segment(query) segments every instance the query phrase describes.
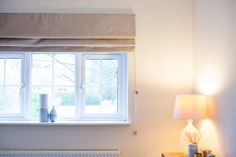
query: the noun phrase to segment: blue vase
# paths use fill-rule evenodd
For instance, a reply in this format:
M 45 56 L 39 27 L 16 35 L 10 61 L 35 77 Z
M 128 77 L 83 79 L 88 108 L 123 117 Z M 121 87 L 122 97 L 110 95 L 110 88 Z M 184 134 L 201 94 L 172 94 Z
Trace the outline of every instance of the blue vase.
M 57 114 L 54 106 L 53 106 L 49 114 L 49 118 L 51 122 L 55 122 L 57 118 Z

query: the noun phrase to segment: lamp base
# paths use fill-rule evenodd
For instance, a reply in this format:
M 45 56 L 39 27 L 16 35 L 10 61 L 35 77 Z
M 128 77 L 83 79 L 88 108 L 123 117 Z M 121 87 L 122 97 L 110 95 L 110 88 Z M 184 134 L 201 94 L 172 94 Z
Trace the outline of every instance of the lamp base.
M 201 135 L 197 128 L 193 125 L 193 120 L 191 119 L 189 119 L 187 120 L 188 124 L 187 125 L 183 130 L 181 134 L 180 141 L 183 146 L 184 146 L 185 150 L 189 149 L 187 148 L 188 144 L 198 144 L 200 139 Z

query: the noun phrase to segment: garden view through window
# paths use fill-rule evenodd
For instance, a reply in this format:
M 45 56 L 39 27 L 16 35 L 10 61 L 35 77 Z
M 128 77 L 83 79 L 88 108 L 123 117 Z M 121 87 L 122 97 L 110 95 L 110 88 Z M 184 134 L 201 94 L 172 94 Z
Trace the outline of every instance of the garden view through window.
M 81 53 L 28 53 L 0 54 L 0 118 L 11 119 L 34 120 L 38 119 L 39 115 L 39 94 L 48 94 L 48 101 L 49 111 L 54 105 L 60 120 L 89 120 L 93 121 L 106 120 L 118 120 L 127 121 L 127 53 L 111 53 L 107 54 Z
M 21 59 L 20 59 L 16 57 L 3 58 L 4 57 L 0 58 L 0 114 L 4 115 L 11 114 L 19 114 L 21 109 L 19 104 L 20 100 L 21 80 Z

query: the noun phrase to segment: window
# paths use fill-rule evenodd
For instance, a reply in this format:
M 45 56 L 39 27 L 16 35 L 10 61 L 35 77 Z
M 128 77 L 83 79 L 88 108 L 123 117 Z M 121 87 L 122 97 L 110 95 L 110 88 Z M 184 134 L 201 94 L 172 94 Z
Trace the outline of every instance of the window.
M 27 53 L 29 52 L 21 54 L 0 54 L 0 118 L 8 120 L 37 120 L 39 116 L 39 96 L 42 92 L 48 94 L 48 100 L 49 110 L 55 105 L 59 120 L 88 121 L 127 121 L 127 99 L 127 53 L 98 54 L 86 53 Z
M 21 93 L 23 83 L 22 80 L 23 72 L 22 68 L 23 56 L 21 55 L 17 55 L 5 54 L 7 55 L 0 54 L 0 113 L 2 117 L 13 116 L 18 116 L 22 115 L 22 97 L 22 91 Z
M 57 111 L 60 118 L 71 118 L 75 117 L 75 71 L 76 73 L 75 66 L 75 54 L 32 54 L 31 57 L 31 108 L 32 106 L 31 112 L 31 116 L 35 118 L 39 116 L 38 106 L 39 102 L 39 94 L 44 93 L 48 94 L 49 101 L 48 102 L 50 108 L 53 104 L 55 106 Z
M 81 117 L 87 119 L 87 118 L 92 119 L 102 118 L 104 117 L 114 119 L 118 119 L 121 117 L 127 117 L 121 114 L 126 112 L 121 110 L 124 108 L 122 104 L 127 104 L 127 70 L 125 69 L 126 65 L 125 59 L 120 55 L 84 55 L 83 58 L 83 70 L 82 87 L 83 93 L 82 97 L 83 103 L 82 101 Z

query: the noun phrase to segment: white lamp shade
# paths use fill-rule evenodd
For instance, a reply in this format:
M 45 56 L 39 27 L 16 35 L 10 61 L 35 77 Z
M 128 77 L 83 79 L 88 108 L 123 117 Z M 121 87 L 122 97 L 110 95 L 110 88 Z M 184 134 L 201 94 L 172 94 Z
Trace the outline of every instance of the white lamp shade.
M 206 103 L 205 96 L 201 95 L 178 95 L 176 98 L 174 110 L 174 119 L 184 119 L 182 120 L 189 119 L 193 119 L 193 120 L 206 118 Z

